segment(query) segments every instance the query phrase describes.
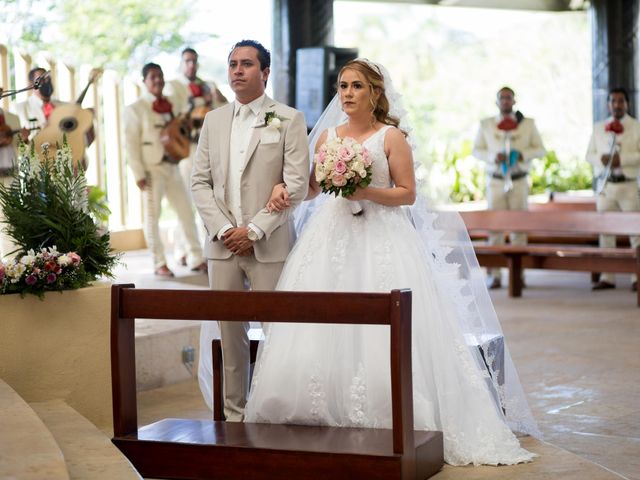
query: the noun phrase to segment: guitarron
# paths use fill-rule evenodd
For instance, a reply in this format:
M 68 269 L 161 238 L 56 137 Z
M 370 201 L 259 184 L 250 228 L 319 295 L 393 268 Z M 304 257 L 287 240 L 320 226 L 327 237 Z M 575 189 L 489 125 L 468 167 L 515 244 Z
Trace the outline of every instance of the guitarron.
M 57 148 L 63 144 L 63 140 L 66 134 L 67 142 L 71 149 L 72 158 L 75 165 L 81 164 L 83 160 L 85 149 L 87 145 L 86 138 L 92 132 L 94 114 L 91 109 L 83 109 L 81 105 L 90 86 L 102 72 L 100 69 L 92 69 L 87 84 L 74 104 L 57 105 L 52 111 L 47 124 L 34 138 L 36 152 L 41 152 L 44 145 L 48 145 L 48 150 L 51 155 L 55 155 Z

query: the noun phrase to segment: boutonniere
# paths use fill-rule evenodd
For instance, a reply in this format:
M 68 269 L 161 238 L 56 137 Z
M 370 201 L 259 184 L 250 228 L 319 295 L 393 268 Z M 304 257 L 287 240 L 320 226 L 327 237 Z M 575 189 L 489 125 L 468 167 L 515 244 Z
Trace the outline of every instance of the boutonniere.
M 274 111 L 269 111 L 265 113 L 263 122 L 257 124 L 255 128 L 265 127 L 269 127 L 273 129 L 279 130 L 282 121 L 287 120 L 287 118 L 280 116 Z

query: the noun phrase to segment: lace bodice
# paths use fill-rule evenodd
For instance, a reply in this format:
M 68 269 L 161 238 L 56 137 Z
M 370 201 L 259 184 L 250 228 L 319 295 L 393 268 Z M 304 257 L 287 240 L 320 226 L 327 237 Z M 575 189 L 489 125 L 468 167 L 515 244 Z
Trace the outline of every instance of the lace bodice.
M 384 149 L 384 144 L 385 134 L 391 126 L 386 125 L 366 139 L 362 144 L 369 152 L 372 163 L 372 180 L 369 186 L 383 188 L 392 186 L 393 184 L 390 174 L 388 162 Z M 328 140 L 337 137 L 336 128 L 330 128 L 328 131 Z

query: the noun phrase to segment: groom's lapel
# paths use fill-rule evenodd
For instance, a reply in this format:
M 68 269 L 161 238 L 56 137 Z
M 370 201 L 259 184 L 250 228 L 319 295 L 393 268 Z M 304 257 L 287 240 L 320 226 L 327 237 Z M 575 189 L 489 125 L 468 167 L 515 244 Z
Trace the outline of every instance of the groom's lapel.
M 221 122 L 221 124 L 218 132 L 219 136 L 219 144 L 221 165 L 222 181 L 226 182 L 227 175 L 230 159 L 230 139 L 233 116 L 235 109 L 233 105 L 229 108 Z
M 256 149 L 259 142 L 261 133 L 264 127 L 258 127 L 257 129 L 255 125 L 260 125 L 264 120 L 265 116 L 265 112 L 275 108 L 276 104 L 272 99 L 265 95 L 265 96 L 260 112 L 257 117 L 256 122 L 252 128 L 253 132 L 247 150 L 247 152 L 244 163 L 245 168 L 252 157 Z

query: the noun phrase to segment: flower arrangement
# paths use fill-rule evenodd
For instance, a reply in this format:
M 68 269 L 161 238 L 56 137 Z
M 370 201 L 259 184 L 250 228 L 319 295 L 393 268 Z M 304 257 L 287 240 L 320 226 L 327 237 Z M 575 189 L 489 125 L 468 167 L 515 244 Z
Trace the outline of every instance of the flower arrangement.
M 372 176 L 371 167 L 371 161 L 368 150 L 354 139 L 349 137 L 342 138 L 336 137 L 322 144 L 314 157 L 315 161 L 315 176 L 323 191 L 329 193 L 346 197 L 354 193 L 357 187 L 365 187 L 369 185 Z
M 111 271 L 118 261 L 118 256 L 112 252 L 108 233 L 101 224 L 105 206 L 101 199 L 89 199 L 89 193 L 83 169 L 74 164 L 70 148 L 65 141 L 52 158 L 47 149 L 43 149 L 42 158 L 37 155 L 33 146 L 22 145 L 11 185 L 7 187 L 0 185 L 0 206 L 3 210 L 6 224 L 0 225 L 13 240 L 17 247 L 14 253 L 17 260 L 3 266 L 5 281 L 0 293 L 33 293 L 40 296 L 47 290 L 59 290 L 82 287 L 102 276 L 112 277 Z M 35 260 L 39 255 L 51 262 L 54 256 L 60 270 L 57 274 L 52 263 L 48 264 L 49 270 Z M 57 275 L 54 280 L 50 273 Z M 39 273 L 34 274 L 34 267 Z
M 314 157 L 315 163 L 315 176 L 323 192 L 329 193 L 338 196 L 347 197 L 353 194 L 358 187 L 364 188 L 370 184 L 372 176 L 371 160 L 368 150 L 354 139 L 350 137 L 341 138 L 336 136 L 322 144 Z M 359 202 L 351 202 L 350 207 L 354 215 L 360 215 L 363 211 Z
M 60 253 L 55 246 L 49 248 L 42 248 L 37 254 L 32 248 L 27 254 L 6 263 L 0 262 L 0 293 L 19 293 L 23 296 L 28 293 L 43 297 L 45 291 L 59 291 L 67 289 L 76 289 L 87 285 L 92 278 L 85 270 L 80 256 L 76 252 Z

